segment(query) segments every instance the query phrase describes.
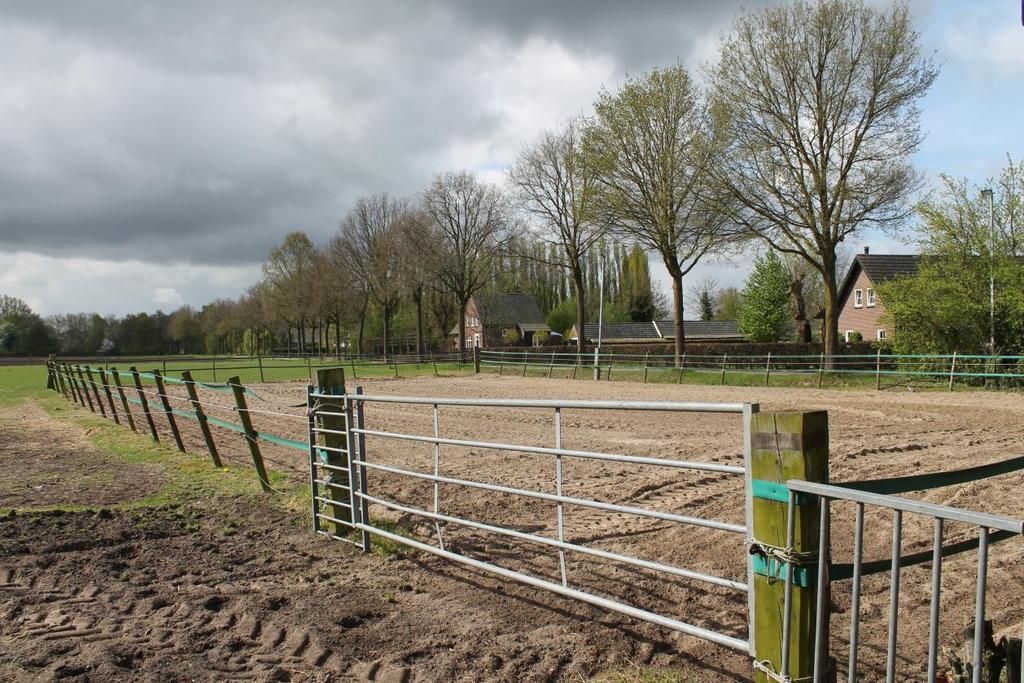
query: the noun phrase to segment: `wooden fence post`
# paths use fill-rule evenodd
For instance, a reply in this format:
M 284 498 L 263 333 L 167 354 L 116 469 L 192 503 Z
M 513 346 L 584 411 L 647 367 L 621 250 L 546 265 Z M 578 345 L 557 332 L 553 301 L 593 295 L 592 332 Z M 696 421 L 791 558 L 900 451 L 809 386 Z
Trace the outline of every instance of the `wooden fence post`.
M 133 432 L 137 431 L 133 416 L 130 410 L 127 399 L 117 369 L 112 367 L 110 373 L 116 389 L 125 415 L 129 426 Z
M 435 357 L 433 355 L 432 351 L 429 352 L 430 359 L 432 364 L 435 377 L 439 377 L 439 373 L 438 371 Z
M 207 418 L 199 400 L 197 390 L 190 371 L 182 371 L 182 378 L 185 382 L 187 392 L 197 419 L 198 424 L 214 466 L 221 469 L 223 466 L 210 430 Z
M 326 508 L 323 514 L 341 520 L 344 524 L 323 520 L 335 535 L 344 535 L 350 530 L 344 525 L 350 525 L 353 520 L 351 504 L 354 498 L 350 493 L 350 450 L 348 442 L 346 420 L 343 416 L 346 412 L 343 398 L 317 398 L 318 408 L 333 415 L 325 415 L 319 411 L 319 427 L 326 431 L 319 433 L 321 445 L 332 450 L 319 450 L 320 461 L 327 473 L 320 481 L 324 486 L 320 490 L 323 498 L 335 502 L 331 505 L 320 501 Z M 344 368 L 325 368 L 317 371 L 316 381 L 317 393 L 334 397 L 340 397 L 346 394 Z
M 782 673 L 782 640 L 784 613 L 785 578 L 788 571 L 794 572 L 789 623 L 790 639 L 788 676 L 793 680 L 810 680 L 814 658 L 817 561 L 829 562 L 828 548 L 819 549 L 820 503 L 815 497 L 798 497 L 792 549 L 787 551 L 788 492 L 784 482 L 794 479 L 823 483 L 828 482 L 828 416 L 826 411 L 753 413 L 751 421 L 751 475 L 752 543 L 750 560 L 753 564 L 753 601 L 751 630 L 755 661 L 778 674 Z M 764 683 L 776 680 L 758 669 L 755 680 Z M 827 617 L 823 652 L 828 651 Z
M 71 364 L 65 364 L 64 367 L 72 392 L 75 402 L 85 407 L 85 402 L 83 398 L 72 368 Z
M 678 370 L 679 370 L 677 380 L 677 384 L 681 384 L 685 366 L 686 357 L 686 353 L 684 352 L 681 358 Z
M 551 378 L 556 356 L 556 352 L 553 351 L 552 353 L 547 375 L 547 378 Z
M 821 389 L 822 385 L 823 374 L 824 364 L 824 355 L 823 351 L 820 355 L 819 360 L 818 383 L 817 389 Z
M 645 352 L 644 361 L 644 366 L 643 383 L 646 384 L 648 375 L 648 369 L 649 351 Z
M 47 376 L 47 382 L 46 389 L 57 391 L 57 383 L 55 379 L 54 366 L 54 354 L 49 354 L 46 362 Z
M 503 367 L 505 355 L 505 351 L 503 349 L 501 352 L 500 350 L 499 369 L 499 376 L 503 375 L 502 374 Z
M 258 441 L 258 434 L 253 427 L 245 396 L 245 390 L 238 375 L 228 379 L 227 383 L 231 386 L 238 414 L 253 461 L 255 469 L 263 491 L 268 493 L 272 490 L 269 484 L 269 479 L 265 467 Z
M 527 352 L 523 351 L 522 354 L 523 360 L 522 377 L 526 377 L 527 367 Z
M 159 436 L 151 413 L 149 407 L 148 401 L 142 386 L 140 375 L 135 366 L 131 366 L 130 369 L 142 408 L 145 417 L 152 437 L 154 441 L 159 442 Z
M 106 417 L 106 412 L 97 387 L 92 371 L 91 366 L 86 365 L 85 370 L 88 382 L 91 387 L 92 393 L 94 397 L 101 416 Z
M 957 357 L 957 353 L 955 350 L 952 357 L 949 379 L 948 387 L 949 391 L 953 392 L 956 365 Z
M 726 371 L 727 359 L 728 355 L 726 352 L 723 357 L 721 372 L 721 379 L 720 384 L 724 386 L 725 382 Z
M 768 353 L 765 371 L 765 387 L 768 387 L 770 382 L 771 360 L 771 350 Z
M 259 369 L 260 381 L 261 383 L 265 383 L 264 370 L 261 355 L 257 355 L 258 365 Z
M 480 346 L 473 346 L 473 358 L 474 374 L 480 374 Z
M 216 365 L 216 356 L 214 356 L 211 361 L 212 365 L 212 381 L 216 382 L 217 380 Z
M 120 424 L 120 421 L 114 401 L 113 396 L 107 377 L 106 373 L 102 368 L 98 368 L 97 372 L 104 390 L 110 409 L 112 418 L 116 424 Z
M 881 369 L 880 365 L 881 361 L 881 349 L 879 348 L 876 354 L 876 390 L 881 390 Z
M 611 381 L 612 369 L 613 368 L 614 352 L 610 350 L 609 354 L 608 367 L 607 373 L 606 380 Z
M 311 357 L 307 353 L 306 358 L 307 370 L 310 382 L 311 380 L 312 382 L 312 374 Z
M 184 452 L 185 450 L 174 416 L 172 407 L 166 392 L 162 376 L 159 370 L 154 369 L 153 373 L 159 397 L 169 425 L 174 440 L 179 451 Z
M 76 365 L 75 367 L 81 387 L 81 391 L 87 402 L 90 411 L 97 412 L 90 393 L 89 386 L 86 381 L 84 373 L 80 365 Z
M 357 378 L 354 360 L 354 355 L 350 354 L 350 363 L 352 374 L 352 378 L 355 379 Z

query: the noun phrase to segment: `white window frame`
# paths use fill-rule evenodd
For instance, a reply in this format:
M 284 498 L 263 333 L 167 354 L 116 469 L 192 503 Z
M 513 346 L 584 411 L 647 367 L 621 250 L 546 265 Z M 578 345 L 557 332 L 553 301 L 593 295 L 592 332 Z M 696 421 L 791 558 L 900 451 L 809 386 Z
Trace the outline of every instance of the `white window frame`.
M 856 331 L 852 330 L 845 330 L 844 335 L 844 341 L 848 343 L 850 340 L 851 335 Z
M 863 308 L 864 304 L 864 293 L 863 289 L 856 289 L 854 292 L 854 308 Z
M 876 341 L 886 341 L 886 331 L 884 328 L 876 329 Z
M 873 288 L 869 288 L 865 291 L 867 291 L 866 303 L 867 307 L 875 307 L 877 301 L 875 291 Z

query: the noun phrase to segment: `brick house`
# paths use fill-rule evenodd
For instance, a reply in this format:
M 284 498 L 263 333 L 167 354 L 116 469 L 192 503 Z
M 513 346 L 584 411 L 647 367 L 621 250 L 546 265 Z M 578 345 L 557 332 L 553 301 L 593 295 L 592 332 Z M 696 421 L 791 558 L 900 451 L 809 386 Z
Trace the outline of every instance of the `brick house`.
M 844 341 L 851 341 L 855 333 L 859 333 L 864 341 L 885 341 L 890 335 L 882 318 L 886 310 L 877 292 L 877 285 L 899 277 L 916 275 L 920 257 L 916 255 L 871 255 L 866 247 L 863 254 L 857 254 L 839 289 L 839 332 Z
M 465 324 L 467 348 L 488 348 L 507 345 L 504 338 L 508 330 L 515 329 L 519 338 L 517 345 L 529 346 L 534 344 L 535 333 L 542 332 L 552 335 L 532 293 L 487 293 L 474 295 L 467 304 Z M 453 338 L 453 347 L 458 349 L 458 326 L 450 332 Z

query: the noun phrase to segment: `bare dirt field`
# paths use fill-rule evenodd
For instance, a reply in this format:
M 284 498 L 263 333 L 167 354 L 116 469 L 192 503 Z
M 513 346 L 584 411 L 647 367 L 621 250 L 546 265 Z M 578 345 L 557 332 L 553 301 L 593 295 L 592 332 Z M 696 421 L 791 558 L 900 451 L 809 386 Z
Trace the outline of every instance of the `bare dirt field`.
M 748 680 L 751 668 L 744 655 L 417 554 L 364 557 L 352 546 L 312 536 L 301 514 L 239 508 L 240 501 L 129 513 L 20 516 L 2 521 L 4 551 L 0 559 L 0 652 L 9 652 L 19 675 L 176 679 L 274 679 L 559 680 L 642 666 L 693 671 L 692 680 Z M 831 391 L 654 385 L 479 376 L 360 381 L 367 393 L 436 396 L 757 402 L 763 410 L 829 410 L 832 479 L 837 482 L 957 469 L 1023 454 L 1024 402 L 1018 394 Z M 741 465 L 741 423 L 738 415 L 568 411 L 562 413 L 563 447 Z M 742 481 L 733 475 L 564 459 L 564 494 L 739 523 L 743 522 Z M 566 506 L 566 540 L 743 581 L 745 563 L 742 537 L 725 532 Z M 746 636 L 745 593 L 568 555 L 569 584 L 742 638 Z M 553 411 L 532 409 L 441 407 L 439 432 L 445 437 L 553 446 Z M 555 492 L 552 457 L 443 446 L 440 472 L 447 476 Z M 439 488 L 442 512 L 551 536 L 557 528 L 554 503 L 444 485 Z M 447 548 L 557 581 L 559 573 L 555 550 L 466 530 L 442 528 Z M 900 615 L 900 676 L 908 681 L 922 678 L 931 567 L 923 565 L 905 570 Z M 1012 539 L 991 548 L 989 614 L 998 629 L 1019 623 L 1024 615 L 1024 544 Z M 1021 474 L 924 493 L 924 500 L 1024 517 Z M 303 384 L 281 383 L 253 387 L 263 400 L 250 399 L 250 408 L 290 412 L 294 418 L 252 413 L 256 429 L 304 440 Z M 955 643 L 973 608 L 974 556 L 968 553 L 948 560 L 944 573 L 944 642 Z M 876 663 L 886 635 L 887 576 L 866 579 L 862 607 L 866 667 Z M 366 410 L 367 428 L 423 434 L 434 431 L 430 407 L 370 404 Z M 372 461 L 429 472 L 433 465 L 433 446 L 369 437 L 366 456 Z M 369 475 L 369 493 L 410 505 L 432 507 L 433 484 L 375 471 Z M 302 481 L 309 473 L 303 453 L 269 445 L 264 447 L 269 466 Z M 868 515 L 865 559 L 887 558 L 892 533 L 887 518 Z M 227 464 L 244 467 L 251 462 L 241 435 L 216 429 L 215 436 Z M 370 512 L 425 540 L 437 537 L 434 525 L 375 506 Z M 75 445 L 54 456 L 71 472 L 103 460 L 69 436 L 52 437 Z M 836 508 L 834 560 L 848 562 L 853 509 Z M 834 653 L 843 660 L 849 592 L 839 583 L 835 596 Z M 906 518 L 904 553 L 930 549 L 931 521 Z M 29 494 L 0 479 L 0 507 L 47 505 Z M 5 469 L 17 453 L 17 420 L 0 427 L 0 457 Z M 224 393 L 203 395 L 210 415 L 235 420 Z M 203 441 L 192 423 L 181 421 L 188 450 L 203 453 Z M 967 539 L 968 530 L 953 527 L 946 540 Z M 156 416 L 164 441 L 171 441 L 162 415 Z

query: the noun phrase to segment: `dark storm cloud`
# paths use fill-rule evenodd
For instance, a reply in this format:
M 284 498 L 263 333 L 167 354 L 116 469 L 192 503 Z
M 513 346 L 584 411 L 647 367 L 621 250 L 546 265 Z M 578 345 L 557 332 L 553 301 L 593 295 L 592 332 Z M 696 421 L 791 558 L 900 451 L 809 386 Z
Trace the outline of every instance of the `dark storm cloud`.
M 410 194 L 450 161 L 453 149 L 475 145 L 494 153 L 487 166 L 506 164 L 493 140 L 507 134 L 508 114 L 495 99 L 495 71 L 529 47 L 529 40 L 544 39 L 583 59 L 609 59 L 616 77 L 655 64 L 690 59 L 699 41 L 719 34 L 737 8 L 734 3 L 482 2 L 454 0 L 448 3 L 271 3 L 7 2 L 0 11 L 0 250 L 219 264 L 257 261 L 290 229 L 305 229 L 320 240 L 329 234 L 356 195 L 382 190 Z M 590 104 L 585 94 L 575 108 Z

